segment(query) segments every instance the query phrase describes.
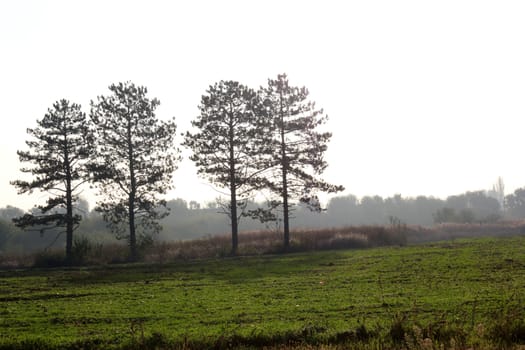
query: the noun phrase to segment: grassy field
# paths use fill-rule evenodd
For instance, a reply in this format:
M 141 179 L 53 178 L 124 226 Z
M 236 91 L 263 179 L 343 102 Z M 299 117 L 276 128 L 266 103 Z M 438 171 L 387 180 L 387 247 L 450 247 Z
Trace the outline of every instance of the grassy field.
M 385 248 L 198 260 L 165 264 L 113 265 L 82 268 L 31 269 L 0 271 L 0 349 L 25 348 L 198 348 L 268 347 L 377 348 L 437 348 L 441 345 L 451 348 L 489 348 L 525 345 L 525 236 L 512 238 L 474 239 Z

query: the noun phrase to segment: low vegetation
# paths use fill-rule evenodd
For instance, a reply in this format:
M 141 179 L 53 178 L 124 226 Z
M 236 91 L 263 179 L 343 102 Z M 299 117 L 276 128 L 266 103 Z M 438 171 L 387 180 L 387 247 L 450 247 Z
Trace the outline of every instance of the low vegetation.
M 290 252 L 301 252 L 334 249 L 365 248 L 392 245 L 406 245 L 408 229 L 406 226 L 392 226 L 387 228 L 380 226 L 361 226 L 327 229 L 305 229 L 292 231 Z M 140 261 L 150 263 L 163 263 L 182 260 L 223 257 L 231 255 L 231 238 L 227 235 L 216 235 L 199 239 L 180 241 L 162 241 L 144 240 L 139 243 Z M 85 236 L 75 237 L 72 248 L 73 254 L 72 265 L 93 265 L 123 263 L 128 261 L 128 250 L 125 245 L 112 243 L 97 243 L 90 240 Z M 240 233 L 237 254 L 242 256 L 281 253 L 283 250 L 281 234 L 271 231 L 252 231 Z M 0 267 L 8 268 L 23 267 L 54 267 L 63 266 L 66 262 L 60 249 L 48 250 L 34 254 L 18 255 L 0 254 Z
M 51 349 L 58 348 L 173 349 L 281 348 L 329 349 L 346 348 L 511 348 L 525 345 L 525 312 L 524 306 L 525 274 L 525 236 L 506 238 L 482 238 L 379 248 L 294 253 L 283 255 L 270 254 L 230 258 L 172 259 L 166 257 L 162 262 L 160 249 L 155 263 L 98 265 L 91 267 L 5 270 L 0 273 L 0 349 L 30 348 Z M 355 232 L 356 242 L 368 242 Z
M 431 228 L 404 225 L 395 220 L 388 226 L 353 226 L 325 229 L 296 229 L 291 231 L 291 243 L 290 252 L 307 252 L 325 250 L 368 248 L 387 246 L 403 246 L 407 244 L 430 242 L 460 238 L 485 237 L 504 237 L 525 234 L 525 223 L 521 221 L 486 224 L 441 224 Z M 227 257 L 231 252 L 231 239 L 228 234 L 212 235 L 199 239 L 171 241 L 144 239 L 139 242 L 139 261 L 146 263 L 158 263 L 162 264 L 184 260 Z M 73 240 L 73 259 L 71 263 L 75 266 L 82 266 L 124 263 L 128 261 L 129 248 L 125 245 L 80 235 Z M 243 256 L 273 254 L 282 253 L 282 233 L 269 230 L 241 232 L 239 238 L 238 255 Z M 47 267 L 56 267 L 65 265 L 65 259 L 61 247 L 30 254 L 12 254 L 0 252 L 0 268 Z

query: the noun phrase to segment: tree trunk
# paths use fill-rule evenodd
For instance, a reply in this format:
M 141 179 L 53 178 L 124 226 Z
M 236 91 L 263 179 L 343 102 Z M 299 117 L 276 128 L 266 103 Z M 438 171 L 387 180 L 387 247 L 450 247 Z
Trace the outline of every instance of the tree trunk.
M 128 109 L 128 128 L 127 132 L 128 152 L 128 160 L 130 176 L 130 191 L 128 201 L 129 230 L 130 261 L 137 261 L 138 257 L 136 237 L 135 226 L 135 217 L 134 213 L 136 190 L 136 181 L 134 169 L 134 160 L 132 138 L 132 122 L 131 117 Z
M 137 261 L 138 257 L 136 237 L 135 228 L 134 204 L 134 192 L 132 195 L 130 192 L 129 199 L 129 206 L 128 210 L 129 220 L 129 235 L 130 257 L 130 261 Z
M 288 251 L 290 246 L 290 242 L 289 221 L 289 207 L 288 200 L 287 177 L 287 171 L 285 167 L 283 167 L 282 175 L 283 187 L 283 212 L 284 246 L 284 251 Z
M 235 158 L 234 141 L 234 136 L 233 111 L 230 112 L 229 133 L 229 171 L 230 193 L 230 209 L 232 236 L 232 246 L 231 255 L 233 256 L 237 255 L 238 245 L 238 225 L 237 206 L 236 189 L 235 166 L 236 162 Z
M 69 136 L 65 132 L 64 137 L 64 163 L 66 175 L 66 241 L 66 257 L 65 257 L 67 265 L 71 264 L 73 259 L 72 253 L 73 237 L 73 218 L 72 183 L 71 166 L 70 161 L 68 143 L 67 136 Z M 64 124 L 66 119 L 65 120 L 66 116 L 64 114 Z M 64 129 L 66 129 L 66 125 L 64 125 Z
M 237 211 L 237 207 L 236 192 L 235 183 L 232 183 L 231 188 L 231 198 L 230 202 L 231 206 L 231 215 L 232 237 L 232 246 L 231 255 L 234 256 L 237 254 L 238 246 L 238 226 Z
M 66 181 L 66 241 L 66 262 L 68 265 L 72 263 L 73 258 L 72 254 L 73 236 L 73 209 L 72 196 L 71 181 L 71 177 L 68 173 Z M 68 171 L 69 174 L 69 168 Z
M 283 218 L 284 240 L 283 245 L 284 251 L 288 251 L 290 244 L 289 221 L 288 185 L 287 180 L 288 166 L 288 162 L 286 152 L 284 118 L 283 97 L 281 91 L 280 96 L 280 116 L 281 156 L 282 178 L 282 189 L 283 211 Z

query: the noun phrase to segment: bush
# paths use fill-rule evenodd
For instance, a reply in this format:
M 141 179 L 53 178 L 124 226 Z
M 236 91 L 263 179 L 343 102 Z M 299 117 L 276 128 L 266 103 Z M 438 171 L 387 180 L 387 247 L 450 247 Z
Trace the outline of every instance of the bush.
M 81 265 L 85 263 L 88 256 L 92 249 L 92 245 L 88 238 L 84 236 L 75 237 L 73 242 L 72 251 L 72 264 Z
M 392 322 L 389 329 L 389 335 L 390 339 L 393 343 L 398 344 L 402 343 L 405 339 L 405 335 L 408 332 L 409 328 L 406 315 L 396 314 L 393 318 Z
M 65 266 L 65 257 L 62 253 L 54 252 L 43 252 L 36 255 L 33 263 L 33 267 L 42 267 L 47 268 Z

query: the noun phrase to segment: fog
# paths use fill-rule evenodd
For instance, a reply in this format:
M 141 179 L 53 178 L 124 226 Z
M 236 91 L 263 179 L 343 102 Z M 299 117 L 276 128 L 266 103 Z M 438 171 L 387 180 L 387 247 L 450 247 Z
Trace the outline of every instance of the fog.
M 399 195 L 384 198 L 378 195 L 359 198 L 354 195 L 336 196 L 329 201 L 322 212 L 312 212 L 307 207 L 299 205 L 294 207 L 291 222 L 292 230 L 369 225 L 387 226 L 400 224 L 412 227 L 436 227 L 443 223 L 450 223 L 484 225 L 525 219 L 525 190 L 506 195 L 505 206 L 501 206 L 501 194 L 492 189 L 463 193 L 447 197 L 445 200 L 426 196 L 406 197 Z M 195 201 L 188 201 L 178 198 L 167 202 L 171 214 L 161 222 L 163 229 L 160 234 L 153 237 L 154 241 L 176 241 L 201 238 L 215 235 L 230 234 L 229 219 L 215 202 L 211 202 L 204 206 Z M 40 234 L 38 230 L 20 231 L 10 222 L 12 218 L 23 214 L 23 210 L 12 206 L 0 208 L 0 252 L 5 254 L 14 253 L 28 253 L 48 248 L 55 248 L 63 246 L 65 237 L 57 231 L 47 231 Z M 95 244 L 110 244 L 119 242 L 106 226 L 100 215 L 89 207 L 89 203 L 84 200 L 79 203 L 77 212 L 84 217 L 74 237 L 85 237 Z M 240 231 L 269 230 L 281 234 L 281 221 L 264 223 L 245 217 L 240 220 Z M 248 208 L 261 205 L 265 203 L 250 203 Z

